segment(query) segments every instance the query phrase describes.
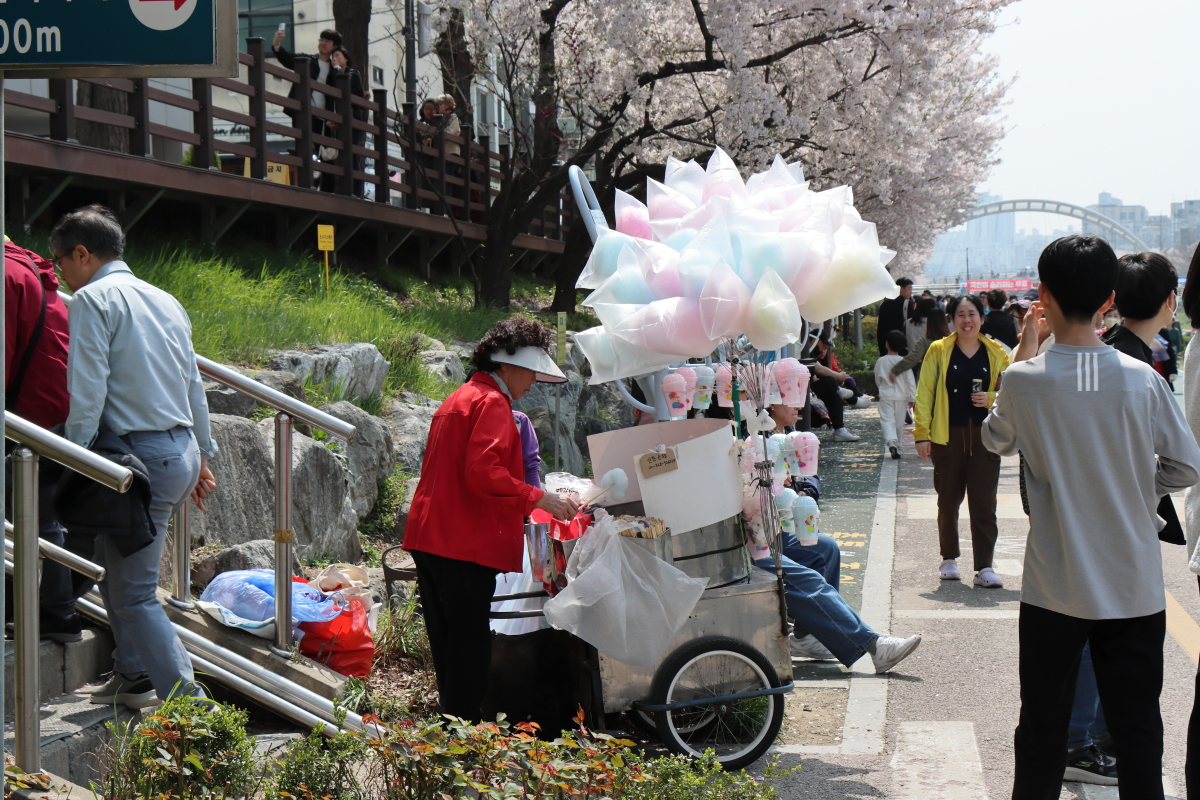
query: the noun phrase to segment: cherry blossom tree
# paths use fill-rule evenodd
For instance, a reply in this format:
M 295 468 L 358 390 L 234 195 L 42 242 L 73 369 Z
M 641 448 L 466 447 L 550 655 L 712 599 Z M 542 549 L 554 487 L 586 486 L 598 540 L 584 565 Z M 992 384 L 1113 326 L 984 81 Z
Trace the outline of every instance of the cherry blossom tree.
M 614 188 L 633 188 L 660 174 L 667 156 L 706 158 L 716 145 L 725 149 L 747 173 L 763 168 L 776 152 L 802 163 L 815 188 L 849 183 L 863 216 L 878 222 L 882 243 L 900 251 L 905 265 L 918 264 L 937 232 L 956 221 L 991 162 L 1001 130 L 996 115 L 1006 87 L 995 80 L 995 64 L 978 52 L 1004 0 L 932 0 L 903 4 L 877 1 L 757 0 L 649 0 L 620 4 L 578 0 L 453 0 L 452 8 L 463 16 L 466 41 L 481 72 L 509 106 L 511 152 L 501 193 L 493 202 L 483 256 L 476 265 L 477 303 L 507 306 L 513 261 L 510 243 L 565 186 L 570 165 L 593 165 L 600 196 L 611 197 Z M 574 281 L 587 249 L 586 235 L 577 224 L 558 270 L 557 308 L 574 308 Z

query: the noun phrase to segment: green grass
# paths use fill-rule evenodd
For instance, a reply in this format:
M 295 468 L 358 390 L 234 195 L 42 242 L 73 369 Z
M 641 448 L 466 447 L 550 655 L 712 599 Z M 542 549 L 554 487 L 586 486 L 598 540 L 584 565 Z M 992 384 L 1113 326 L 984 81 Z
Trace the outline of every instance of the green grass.
M 421 334 L 449 343 L 453 338 L 474 342 L 508 313 L 474 307 L 470 283 L 461 277 L 429 282 L 389 265 L 376 276 L 378 283 L 357 274 L 333 271 L 328 294 L 323 287 L 320 262 L 310 255 L 282 255 L 260 245 L 242 242 L 214 250 L 203 245 L 171 243 L 135 234 L 124 256 L 136 275 L 174 295 L 191 316 L 195 352 L 223 363 L 260 368 L 267 366 L 269 349 L 288 349 L 320 344 L 362 342 L 374 343 L 393 365 L 384 388 L 385 397 L 407 390 L 442 400 L 455 387 L 433 378 L 415 356 L 427 346 Z M 550 303 L 553 288 L 526 276 L 515 276 L 513 308 L 536 312 Z M 46 231 L 18 232 L 12 237 L 17 243 L 43 254 L 48 252 Z M 568 319 L 574 330 L 597 324 L 589 313 L 576 313 Z M 360 404 L 379 401 L 359 398 Z

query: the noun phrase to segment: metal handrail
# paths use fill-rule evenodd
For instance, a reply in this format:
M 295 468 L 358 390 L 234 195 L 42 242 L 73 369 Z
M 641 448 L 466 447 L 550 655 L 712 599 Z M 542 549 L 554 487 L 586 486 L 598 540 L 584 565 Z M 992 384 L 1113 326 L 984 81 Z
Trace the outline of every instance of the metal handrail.
M 39 548 L 41 557 L 50 559 L 97 582 L 102 581 L 106 574 L 105 568 L 85 559 L 66 549 L 45 540 L 39 538 Z M 6 537 L 4 543 L 4 556 L 11 562 L 14 557 L 14 541 L 15 531 L 12 523 L 5 521 L 4 526 Z
M 201 374 L 219 383 L 249 396 L 262 404 L 270 406 L 289 415 L 292 419 L 302 421 L 322 430 L 341 440 L 348 440 L 355 434 L 355 426 L 243 375 L 236 371 L 197 354 L 196 361 Z
M 44 429 L 12 413 L 5 411 L 5 437 L 30 448 L 39 454 L 110 488 L 122 493 L 128 490 L 133 480 L 133 472 L 105 458 Z

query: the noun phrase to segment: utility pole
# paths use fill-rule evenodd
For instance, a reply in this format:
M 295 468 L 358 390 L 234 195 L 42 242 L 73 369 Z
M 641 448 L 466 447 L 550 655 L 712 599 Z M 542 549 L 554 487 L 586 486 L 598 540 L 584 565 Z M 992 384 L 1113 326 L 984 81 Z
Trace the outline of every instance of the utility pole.
M 405 0 L 405 24 L 404 28 L 405 48 L 405 67 L 406 101 L 414 110 L 414 114 L 419 113 L 417 109 L 417 78 L 416 74 L 417 56 L 417 39 L 415 6 L 416 0 Z
M 965 248 L 966 260 L 966 281 L 969 287 L 970 279 L 970 275 L 969 252 L 969 247 Z

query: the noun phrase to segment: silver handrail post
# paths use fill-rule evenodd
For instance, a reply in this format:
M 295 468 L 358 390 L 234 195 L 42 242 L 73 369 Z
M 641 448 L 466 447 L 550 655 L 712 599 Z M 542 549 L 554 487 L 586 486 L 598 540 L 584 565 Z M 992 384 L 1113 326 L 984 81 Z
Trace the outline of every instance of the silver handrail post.
M 190 534 L 188 521 L 188 501 L 186 497 L 176 511 L 171 520 L 174 550 L 172 565 L 172 594 L 168 598 L 169 602 L 178 607 L 188 609 L 195 608 L 190 599 Z
M 15 712 L 14 753 L 17 766 L 28 774 L 40 772 L 40 733 L 38 676 L 39 662 L 39 612 L 38 589 L 39 580 L 38 471 L 38 455 L 26 447 L 20 447 L 12 454 L 13 476 L 15 643 L 14 708 Z
M 275 418 L 275 597 L 276 623 L 275 650 L 290 657 L 293 641 L 291 621 L 292 617 L 292 607 L 291 571 L 293 532 L 291 523 L 292 465 L 292 419 L 288 414 L 280 412 Z

